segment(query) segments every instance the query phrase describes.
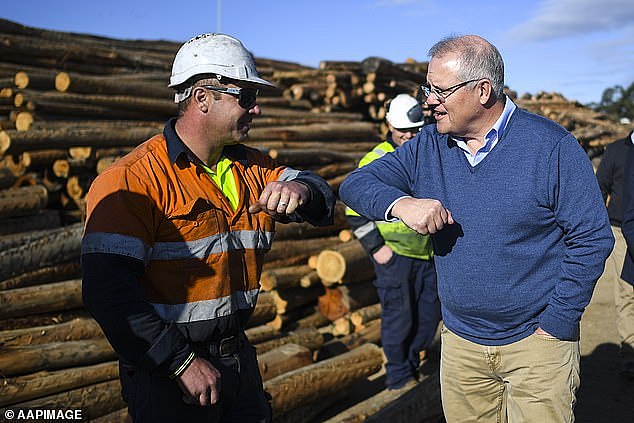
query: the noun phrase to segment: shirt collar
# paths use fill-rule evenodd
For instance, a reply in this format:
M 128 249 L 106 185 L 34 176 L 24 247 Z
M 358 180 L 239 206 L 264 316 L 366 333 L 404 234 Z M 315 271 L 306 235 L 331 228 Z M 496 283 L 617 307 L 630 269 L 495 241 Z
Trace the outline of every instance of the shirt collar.
M 505 95 L 505 106 L 503 111 L 490 130 L 484 135 L 485 145 L 478 151 L 483 152 L 488 152 L 493 146 L 502 136 L 508 122 L 512 114 L 517 107 L 509 97 Z M 467 151 L 469 150 L 466 143 L 462 137 L 451 137 L 459 147 Z
M 169 119 L 164 128 L 163 133 L 166 143 L 169 160 L 174 164 L 181 154 L 185 154 L 186 157 L 191 161 L 192 158 L 189 155 L 189 150 L 185 144 L 175 131 L 176 118 Z
M 501 115 L 495 123 L 491 129 L 485 136 L 486 143 L 489 144 L 492 140 L 496 138 L 499 140 L 502 136 L 510 118 L 517 106 L 513 102 L 507 95 L 504 109 Z

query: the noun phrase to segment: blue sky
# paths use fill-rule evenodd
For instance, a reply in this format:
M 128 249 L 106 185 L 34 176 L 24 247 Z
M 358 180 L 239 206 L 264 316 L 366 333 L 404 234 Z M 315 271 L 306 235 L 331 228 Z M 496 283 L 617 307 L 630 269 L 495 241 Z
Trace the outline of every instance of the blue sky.
M 49 29 L 88 33 L 116 38 L 163 39 L 183 42 L 199 33 L 219 31 L 236 36 L 258 57 L 290 61 L 316 67 L 321 60 L 361 60 L 370 56 L 380 56 L 399 63 L 411 57 L 418 61 L 428 61 L 427 52 L 432 44 L 446 35 L 474 33 L 485 37 L 500 49 L 506 63 L 506 83 L 520 94 L 525 92 L 554 91 L 584 103 L 599 101 L 604 89 L 616 85 L 629 86 L 634 80 L 634 0 L 490 0 L 324 0 L 320 1 L 282 0 L 221 0 L 220 8 L 217 0 L 115 0 L 99 1 L 73 0 L 18 0 L 5 2 L 0 10 L 0 16 L 26 25 Z

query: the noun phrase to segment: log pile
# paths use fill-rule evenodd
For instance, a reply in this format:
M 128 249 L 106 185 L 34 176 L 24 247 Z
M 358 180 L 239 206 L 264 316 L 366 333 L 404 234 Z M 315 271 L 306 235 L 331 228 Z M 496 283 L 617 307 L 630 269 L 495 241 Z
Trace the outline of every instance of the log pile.
M 0 407 L 80 407 L 95 421 L 123 421 L 126 415 L 119 391 L 117 358 L 97 324 L 82 307 L 79 258 L 85 193 L 97 174 L 140 142 L 161 131 L 165 120 L 177 111 L 166 86 L 172 59 L 180 44 L 166 41 L 118 40 L 30 28 L 0 19 L 0 184 L 0 375 Z M 262 291 L 246 334 L 257 349 L 265 385 L 274 396 L 275 421 L 361 421 L 386 418 L 423 420 L 440 414 L 436 374 L 410 391 L 394 394 L 380 393 L 383 384 L 371 380 L 380 377 L 380 311 L 372 281 L 374 275 L 368 258 L 346 228 L 342 203 L 338 203 L 333 226 L 318 229 L 302 222 L 279 226 L 261 278 Z M 361 62 L 322 62 L 318 70 L 288 62 L 255 58 L 261 75 L 277 83 L 279 90 L 265 90 L 259 102 L 264 113 L 254 121 L 248 144 L 266 152 L 281 164 L 312 170 L 324 177 L 335 190 L 361 157 L 382 138 L 386 100 L 403 91 L 415 95 L 425 78 L 426 64 L 409 61 L 397 64 L 373 56 Z M 572 130 L 602 131 L 601 136 L 578 132 L 581 141 L 592 147 L 628 132 L 573 102 L 543 95 L 516 100 L 521 106 L 569 124 Z
M 540 92 L 534 95 L 526 94 L 515 100 L 519 106 L 534 113 L 542 115 L 559 123 L 572 133 L 591 156 L 600 155 L 605 147 L 615 140 L 624 137 L 633 129 L 634 125 L 625 125 L 600 113 L 586 107 L 576 101 L 570 101 L 557 93 L 550 93 Z

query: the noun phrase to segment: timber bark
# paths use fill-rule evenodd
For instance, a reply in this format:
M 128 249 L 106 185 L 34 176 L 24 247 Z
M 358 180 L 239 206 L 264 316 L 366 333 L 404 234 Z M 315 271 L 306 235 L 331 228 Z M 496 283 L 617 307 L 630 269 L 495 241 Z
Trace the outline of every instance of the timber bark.
M 2 347 L 3 353 L 0 357 L 0 373 L 6 376 L 12 376 L 30 373 L 41 370 L 53 370 L 96 363 L 103 361 L 116 359 L 117 355 L 104 337 L 100 339 L 60 342 L 45 344 L 8 347 Z
M 4 379 L 3 383 L 0 387 L 0 406 L 4 406 L 29 400 L 61 392 L 82 386 L 115 379 L 119 376 L 118 361 L 112 361 L 90 366 L 84 366 L 50 372 L 44 371 L 18 377 Z
M 92 318 L 81 317 L 66 322 L 43 326 L 38 326 L 9 330 L 0 331 L 0 347 L 6 346 L 35 345 L 57 342 L 73 341 L 103 337 L 104 335 L 98 323 Z
M 372 263 L 367 253 L 363 248 L 358 240 L 352 240 L 347 243 L 322 251 L 317 258 L 316 269 L 325 286 L 331 286 L 338 283 L 352 283 L 366 281 L 374 278 L 374 272 Z
M 283 414 L 301 406 L 309 404 L 335 392 L 346 390 L 351 384 L 377 372 L 381 368 L 383 357 L 380 348 L 372 344 L 367 344 L 354 350 L 336 357 L 289 372 L 283 374 L 265 382 L 265 390 L 273 396 L 273 412 L 274 416 Z
M 312 364 L 312 353 L 310 349 L 300 345 L 289 343 L 280 346 L 267 352 L 258 355 L 258 362 L 263 381 L 269 380 L 279 375 L 298 368 Z
M 79 388 L 48 396 L 12 405 L 11 408 L 50 409 L 82 409 L 82 417 L 91 420 L 94 418 L 125 407 L 126 405 L 121 396 L 121 386 L 119 380 L 116 379 Z M 0 413 L 4 413 L 5 409 L 1 409 Z
M 290 333 L 285 336 L 260 343 L 255 346 L 258 354 L 262 354 L 286 344 L 294 343 L 308 348 L 311 350 L 317 350 L 322 346 L 324 341 L 323 336 L 316 328 L 303 328 Z
M 34 214 L 45 208 L 48 202 L 48 191 L 43 185 L 35 185 L 19 188 L 13 188 L 0 191 L 0 219 L 4 218 L 13 217 L 26 216 Z
M 0 253 L 0 280 L 22 273 L 40 268 L 42 266 L 47 266 L 64 262 L 79 257 L 81 249 L 81 238 L 83 231 L 83 227 L 81 223 L 72 225 L 53 230 L 46 236 L 33 242 L 27 243 Z
M 347 313 L 378 302 L 378 298 L 376 290 L 371 281 L 366 282 L 347 285 L 340 285 L 335 287 L 325 288 L 325 294 L 319 297 L 318 302 L 319 311 L 333 321 L 343 316 Z

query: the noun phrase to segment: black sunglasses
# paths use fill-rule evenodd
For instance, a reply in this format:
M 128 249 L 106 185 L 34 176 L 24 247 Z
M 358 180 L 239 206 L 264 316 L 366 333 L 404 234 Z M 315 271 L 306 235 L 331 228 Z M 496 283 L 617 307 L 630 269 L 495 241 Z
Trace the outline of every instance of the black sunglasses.
M 257 95 L 259 94 L 259 90 L 254 88 L 241 88 L 223 87 L 219 87 L 208 85 L 201 85 L 205 88 L 214 91 L 225 93 L 234 96 L 238 98 L 238 103 L 243 109 L 249 110 L 255 106 L 257 102 Z

